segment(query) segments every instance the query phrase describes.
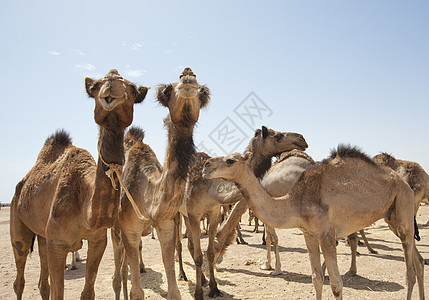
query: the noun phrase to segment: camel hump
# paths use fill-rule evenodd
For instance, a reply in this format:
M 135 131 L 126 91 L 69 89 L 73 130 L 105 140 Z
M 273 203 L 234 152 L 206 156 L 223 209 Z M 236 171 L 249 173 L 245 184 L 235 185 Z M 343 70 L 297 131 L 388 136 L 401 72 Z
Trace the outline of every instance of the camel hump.
M 48 137 L 45 141 L 45 146 L 51 145 L 54 146 L 62 146 L 66 147 L 72 144 L 72 140 L 68 132 L 63 129 L 58 129 L 60 130 L 55 131 L 55 133 Z
M 376 164 L 368 155 L 363 152 L 362 151 L 359 147 L 349 145 L 342 144 L 338 145 L 336 149 L 332 149 L 330 155 L 327 160 L 331 160 L 337 158 L 353 158 L 360 159 L 372 165 L 376 165 Z
M 292 151 L 287 151 L 282 153 L 279 158 L 275 163 L 279 163 L 291 157 L 297 157 L 302 158 L 308 161 L 312 164 L 316 164 L 316 162 L 306 153 L 302 151 L 296 150 L 290 150 Z
M 143 141 L 145 134 L 142 128 L 141 128 L 137 126 L 131 126 L 126 133 L 124 138 L 125 150 L 127 151 L 134 145 L 139 142 L 143 142 Z

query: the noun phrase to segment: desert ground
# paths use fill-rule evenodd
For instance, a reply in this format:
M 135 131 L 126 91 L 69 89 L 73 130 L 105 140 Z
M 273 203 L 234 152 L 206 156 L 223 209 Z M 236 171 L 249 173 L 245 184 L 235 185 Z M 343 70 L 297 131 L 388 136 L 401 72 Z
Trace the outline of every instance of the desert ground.
M 315 299 L 315 294 L 311 279 L 310 265 L 302 233 L 298 229 L 278 230 L 283 275 L 271 276 L 269 271 L 260 270 L 260 265 L 265 258 L 265 246 L 261 245 L 261 233 L 252 233 L 253 227 L 248 225 L 246 213 L 242 219 L 242 230 L 244 239 L 250 244 L 246 245 L 232 244 L 227 251 L 222 262 L 218 264 L 216 274 L 219 288 L 225 295 L 216 299 Z M 338 262 L 344 285 L 343 295 L 345 299 L 404 299 L 406 295 L 405 276 L 405 268 L 400 241 L 388 228 L 382 219 L 366 230 L 367 238 L 378 254 L 370 254 L 364 246 L 357 247 L 360 254 L 357 260 L 358 275 L 353 277 L 345 275 L 350 265 L 350 250 L 342 240 L 338 243 Z M 162 299 L 167 297 L 167 285 L 161 258 L 160 247 L 157 239 L 152 239 L 148 236 L 143 238 L 143 256 L 147 271 L 141 277 L 146 299 Z M 1 278 L 0 299 L 14 299 L 13 283 L 16 273 L 9 232 L 9 207 L 3 207 L 0 211 L 0 245 L 1 249 L 0 270 Z M 111 285 L 114 263 L 109 231 L 109 242 L 100 266 L 96 282 L 96 299 L 114 299 L 114 293 Z M 78 262 L 79 270 L 65 270 L 65 299 L 78 299 L 83 288 L 85 272 L 86 241 L 79 252 L 82 260 Z M 26 281 L 23 299 L 41 299 L 38 291 L 39 265 L 37 242 L 34 251 L 27 261 L 25 275 Z M 178 281 L 183 299 L 192 299 L 195 285 L 195 271 L 193 262 L 187 249 L 187 239 L 183 238 L 184 265 L 189 281 Z M 429 226 L 425 225 L 429 218 L 429 205 L 421 205 L 417 218 L 420 230 L 421 241 L 416 243 L 424 259 L 429 259 Z M 329 285 L 328 275 L 323 288 L 323 299 L 333 299 Z M 426 265 L 425 289 L 427 298 L 429 295 L 429 277 Z M 416 284 L 413 293 L 413 299 L 418 299 L 418 289 Z M 203 250 L 207 243 L 207 237 L 202 235 Z M 208 286 L 204 290 L 207 299 Z M 71 255 L 66 263 L 70 263 Z

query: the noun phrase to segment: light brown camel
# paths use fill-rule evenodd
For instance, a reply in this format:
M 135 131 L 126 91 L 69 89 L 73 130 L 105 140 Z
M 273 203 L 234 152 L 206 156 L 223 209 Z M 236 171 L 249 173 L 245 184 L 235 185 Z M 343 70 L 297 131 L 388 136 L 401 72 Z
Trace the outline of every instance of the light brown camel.
M 279 159 L 275 162 L 262 179 L 261 184 L 271 197 L 280 197 L 286 195 L 292 188 L 303 172 L 308 168 L 316 164 L 316 163 L 310 156 L 303 152 L 297 151 L 289 151 L 282 154 Z M 237 205 L 232 211 L 227 221 L 223 223 L 217 234 L 215 241 L 215 248 L 217 252 L 224 252 L 229 245 L 226 243 L 228 234 L 233 231 L 240 217 L 246 210 L 247 206 L 241 205 Z M 281 268 L 281 264 L 278 247 L 278 238 L 274 228 L 264 225 L 267 232 L 266 239 L 267 257 L 265 262 L 260 268 L 264 270 L 271 270 L 271 244 L 273 245 L 276 261 L 275 268 L 271 275 L 278 275 L 282 273 Z M 357 245 L 357 236 L 354 234 L 347 237 L 352 249 L 352 253 L 351 266 L 348 272 L 351 275 L 355 275 L 357 271 L 356 265 Z M 366 238 L 364 233 L 361 229 L 360 232 L 368 249 L 372 253 L 378 253 L 371 248 Z
M 420 205 L 424 201 L 429 199 L 429 175 L 425 171 L 418 163 L 411 161 L 396 159 L 393 156 L 386 153 L 382 153 L 373 157 L 374 161 L 389 167 L 399 174 L 400 177 L 409 184 L 414 193 L 415 204 L 415 208 L 414 210 L 416 215 Z
M 121 196 L 121 209 L 119 213 L 119 223 L 128 262 L 130 266 L 132 285 L 130 293 L 131 299 L 144 299 L 144 293 L 141 284 L 138 259 L 139 251 L 139 242 L 146 223 L 155 226 L 162 251 L 163 261 L 168 283 L 168 299 L 181 299 L 175 276 L 174 256 L 175 244 L 175 225 L 173 220 L 180 208 L 184 208 L 184 197 L 189 161 L 195 152 L 193 140 L 193 133 L 194 125 L 198 121 L 200 109 L 206 106 L 209 101 L 209 89 L 197 83 L 196 76 L 190 68 L 185 68 L 181 75 L 178 83 L 166 85 L 159 85 L 157 89 L 157 98 L 158 102 L 169 109 L 169 115 L 165 120 L 165 124 L 168 130 L 168 142 L 165 163 L 162 168 L 151 148 L 142 142 L 137 141 L 129 151 L 124 168 L 123 179 L 127 188 L 137 204 L 139 210 L 150 220 L 142 221 L 138 218 L 128 200 L 126 195 Z M 186 216 L 186 211 L 182 211 Z
M 400 238 L 403 248 L 406 267 L 407 299 L 411 299 L 412 291 L 417 277 L 420 299 L 424 299 L 424 269 L 423 260 L 414 243 L 414 202 L 412 190 L 397 174 L 390 169 L 378 164 L 354 147 L 340 146 L 332 152 L 330 157 L 319 164 L 306 170 L 292 188 L 291 192 L 282 197 L 272 198 L 263 188 L 253 173 L 248 163 L 249 155 L 236 154 L 211 159 L 206 162 L 203 173 L 207 179 L 222 178 L 235 182 L 256 215 L 267 225 L 278 228 L 300 228 L 304 234 L 312 269 L 312 279 L 316 292 L 316 299 L 321 299 L 324 278 L 320 261 L 320 247 L 324 256 L 330 279 L 331 290 L 336 299 L 342 299 L 342 280 L 337 266 L 336 240 L 351 234 L 373 223 L 383 217 L 393 232 Z
M 59 299 L 64 298 L 64 269 L 68 252 L 76 251 L 82 247 L 82 239 L 88 240 L 87 264 L 84 290 L 81 295 L 81 299 L 95 299 L 94 285 L 99 264 L 105 249 L 107 241 L 106 231 L 117 217 L 119 202 L 118 178 L 112 175 L 112 180 L 105 175 L 109 168 L 104 162 L 121 166 L 124 161 L 123 138 L 125 129 L 131 124 L 133 117 L 133 105 L 143 101 L 147 92 L 147 87 L 138 87 L 121 77 L 117 70 L 111 70 L 105 77 L 97 80 L 85 78 L 85 85 L 88 95 L 95 99 L 94 119 L 99 126 L 99 136 L 98 145 L 99 157 L 97 165 L 88 151 L 73 146 L 69 135 L 62 130 L 47 138 L 34 166 L 26 176 L 17 184 L 15 194 L 11 203 L 10 228 L 11 239 L 17 270 L 17 276 L 13 286 L 18 299 L 22 298 L 24 283 L 24 269 L 33 235 L 38 235 L 41 270 L 39 288 L 42 299 Z M 50 287 L 48 281 L 50 275 Z
M 194 157 L 191 169 L 188 190 L 188 195 L 186 203 L 186 209 L 189 217 L 184 217 L 188 235 L 188 247 L 196 266 L 196 285 L 194 295 L 196 299 L 203 299 L 203 292 L 202 285 L 206 282 L 202 269 L 203 257 L 201 247 L 200 236 L 201 232 L 200 225 L 200 221 L 204 216 L 208 217 L 208 231 L 209 239 L 207 251 L 207 257 L 210 275 L 209 285 L 210 289 L 208 296 L 210 297 L 223 296 L 218 288 L 214 273 L 215 256 L 213 243 L 221 217 L 221 206 L 226 205 L 233 204 L 239 201 L 244 201 L 240 192 L 236 187 L 234 183 L 220 179 L 208 180 L 202 178 L 202 170 L 204 163 L 209 157 L 206 153 L 197 153 Z M 281 132 L 275 131 L 262 126 L 262 129 L 257 129 L 253 138 L 252 138 L 246 151 L 252 151 L 253 156 L 250 162 L 252 170 L 257 177 L 261 177 L 269 168 L 271 164 L 271 158 L 276 155 L 280 155 L 282 152 L 294 149 L 299 149 L 304 150 L 308 146 L 303 136 L 297 133 Z

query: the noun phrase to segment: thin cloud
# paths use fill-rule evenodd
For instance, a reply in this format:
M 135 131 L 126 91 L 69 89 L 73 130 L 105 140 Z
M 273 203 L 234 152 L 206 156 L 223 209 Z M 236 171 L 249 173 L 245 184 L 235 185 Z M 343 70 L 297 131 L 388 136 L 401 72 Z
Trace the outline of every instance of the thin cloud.
M 48 52 L 49 54 L 54 56 L 58 56 L 62 54 L 61 52 L 53 51 L 52 50 Z
M 85 64 L 81 64 L 75 65 L 75 68 L 81 70 L 89 71 L 93 71 L 97 68 L 95 66 L 89 63 Z
M 85 56 L 85 52 L 84 54 L 80 49 L 75 49 L 71 50 L 72 53 L 79 56 Z
M 139 42 L 130 44 L 127 42 L 122 42 L 122 46 L 130 49 L 133 51 L 140 51 L 144 44 L 144 42 Z
M 126 71 L 126 76 L 133 77 L 139 77 L 143 75 L 146 71 L 141 69 L 142 70 L 130 70 Z

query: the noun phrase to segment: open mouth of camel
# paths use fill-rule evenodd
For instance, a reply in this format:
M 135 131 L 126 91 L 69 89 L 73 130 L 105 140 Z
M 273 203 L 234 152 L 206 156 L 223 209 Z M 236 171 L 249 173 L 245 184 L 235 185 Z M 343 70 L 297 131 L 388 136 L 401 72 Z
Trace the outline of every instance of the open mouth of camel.
M 109 111 L 115 108 L 115 107 L 121 100 L 120 98 L 116 98 L 109 96 L 108 97 L 100 98 L 100 100 L 104 108 Z

